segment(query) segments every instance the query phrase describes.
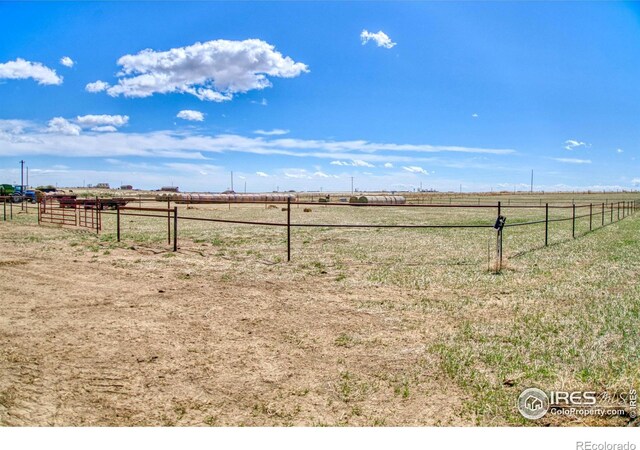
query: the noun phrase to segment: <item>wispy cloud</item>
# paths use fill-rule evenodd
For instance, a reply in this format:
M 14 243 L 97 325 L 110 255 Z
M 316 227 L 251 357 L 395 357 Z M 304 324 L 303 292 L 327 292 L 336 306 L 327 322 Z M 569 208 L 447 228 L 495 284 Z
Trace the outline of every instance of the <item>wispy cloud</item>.
M 288 169 L 283 169 L 282 172 L 285 178 L 296 179 L 303 179 L 310 180 L 315 179 L 340 178 L 336 175 L 327 174 L 321 171 L 316 171 L 312 173 L 306 169 L 300 168 L 290 168 Z
M 418 173 L 426 175 L 428 175 L 428 172 L 423 168 L 419 166 L 404 166 L 403 169 L 404 170 L 408 172 L 414 173 Z
M 573 164 L 590 164 L 593 162 L 592 161 L 588 159 L 568 158 L 550 158 L 552 159 L 559 162 Z
M 267 136 L 251 137 L 234 134 L 207 135 L 188 130 L 164 130 L 149 132 L 82 133 L 82 127 L 100 122 L 102 127 L 120 125 L 126 122 L 123 116 L 102 116 L 92 115 L 71 120 L 60 117 L 52 119 L 46 129 L 32 122 L 20 121 L 0 121 L 0 155 L 46 155 L 72 157 L 86 157 L 149 156 L 205 159 L 204 153 L 224 153 L 237 152 L 262 155 L 279 155 L 300 158 L 316 158 L 341 161 L 335 165 L 346 165 L 356 167 L 372 167 L 374 163 L 398 162 L 410 166 L 428 159 L 421 155 L 427 154 L 446 153 L 509 155 L 515 150 L 450 146 L 436 146 L 420 144 L 377 143 L 364 140 L 342 141 L 282 138 Z M 110 130 L 98 130 L 94 127 L 91 131 L 114 131 Z M 112 118 L 123 117 L 121 121 Z M 93 120 L 88 118 L 106 118 Z
M 372 164 L 362 160 L 343 161 L 337 160 L 335 160 L 330 162 L 331 165 L 343 166 L 364 167 L 370 167 L 368 168 L 376 167 Z
M 570 139 L 571 140 L 566 140 L 564 144 L 565 144 L 564 148 L 567 150 L 573 150 L 577 148 L 583 147 L 587 147 L 589 144 L 586 143 L 581 141 Z
M 254 134 L 262 135 L 267 136 L 273 136 L 284 135 L 288 134 L 291 130 L 284 129 L 280 129 L 264 130 L 260 129 L 254 131 Z
M 375 33 L 370 32 L 365 29 L 361 32 L 360 37 L 363 45 L 367 44 L 370 40 L 371 41 L 375 42 L 377 46 L 389 49 L 393 47 L 397 44 L 391 40 L 389 36 L 382 31 Z

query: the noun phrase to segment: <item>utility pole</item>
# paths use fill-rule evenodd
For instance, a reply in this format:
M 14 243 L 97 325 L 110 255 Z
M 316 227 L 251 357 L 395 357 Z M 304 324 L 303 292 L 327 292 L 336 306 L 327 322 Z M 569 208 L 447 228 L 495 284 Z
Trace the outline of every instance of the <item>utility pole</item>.
M 530 193 L 533 193 L 533 188 L 534 176 L 534 172 L 532 168 L 531 173 L 531 184 Z
M 231 191 L 234 191 L 233 180 L 233 172 L 232 170 L 230 175 L 231 187 Z
M 21 167 L 21 193 L 24 197 L 24 167 L 25 161 L 23 160 L 20 161 Z
M 354 178 L 355 177 L 351 176 L 351 195 L 355 194 L 354 193 Z

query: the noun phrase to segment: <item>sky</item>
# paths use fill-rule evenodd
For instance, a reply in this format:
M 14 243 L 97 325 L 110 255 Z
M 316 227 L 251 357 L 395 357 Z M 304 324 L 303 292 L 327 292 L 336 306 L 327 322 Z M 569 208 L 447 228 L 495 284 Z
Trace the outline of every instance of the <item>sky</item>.
M 471 191 L 529 190 L 532 170 L 535 190 L 632 190 L 640 187 L 640 63 L 640 4 L 619 2 L 280 2 L 68 2 L 0 3 L 0 183 L 20 183 L 20 160 L 26 161 L 30 185 L 80 186 L 104 182 L 149 190 L 172 184 L 182 191 L 220 191 L 230 188 L 232 171 L 236 193 L 281 190 L 350 191 L 352 180 L 356 190 L 408 190 Z

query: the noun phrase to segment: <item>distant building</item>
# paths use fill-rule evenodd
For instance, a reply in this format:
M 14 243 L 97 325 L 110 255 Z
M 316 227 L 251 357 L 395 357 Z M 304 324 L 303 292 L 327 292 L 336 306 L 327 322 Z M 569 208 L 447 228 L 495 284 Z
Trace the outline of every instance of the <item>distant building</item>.
M 102 189 L 110 189 L 110 187 L 109 183 L 97 183 L 95 187 L 95 188 Z
M 119 188 L 122 190 L 132 190 L 133 188 L 133 186 L 131 185 L 123 185 Z
M 163 186 L 160 190 L 160 191 L 171 192 L 178 192 L 179 190 L 180 189 L 176 186 L 177 187 L 171 186 Z

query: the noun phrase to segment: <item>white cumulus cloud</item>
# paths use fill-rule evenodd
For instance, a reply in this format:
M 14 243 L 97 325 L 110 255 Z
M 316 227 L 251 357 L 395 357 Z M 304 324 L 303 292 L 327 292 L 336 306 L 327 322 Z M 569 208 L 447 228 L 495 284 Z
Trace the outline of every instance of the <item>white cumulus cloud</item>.
M 384 164 L 384 168 L 392 168 L 395 166 L 392 163 L 388 162 Z
M 91 83 L 89 83 L 85 86 L 85 90 L 89 92 L 94 93 L 101 92 L 107 90 L 110 86 L 110 84 L 100 80 Z
M 256 172 L 256 175 L 260 177 L 266 177 L 270 176 L 266 173 L 261 171 L 257 171 L 259 172 Z
M 56 71 L 47 67 L 40 63 L 28 61 L 18 57 L 15 61 L 9 61 L 5 63 L 0 63 L 0 79 L 26 79 L 31 78 L 38 82 L 41 85 L 59 85 L 63 83 L 63 78 L 57 75 Z
M 61 58 L 59 62 L 64 66 L 70 68 L 72 68 L 75 64 L 75 62 L 70 58 L 71 57 L 65 56 Z
M 397 44 L 391 40 L 388 35 L 381 31 L 374 33 L 370 32 L 365 29 L 360 34 L 362 45 L 366 44 L 370 41 L 374 41 L 378 47 L 383 47 L 389 49 L 395 46 Z
M 51 133 L 61 134 L 66 135 L 76 136 L 80 135 L 81 127 L 68 121 L 68 120 L 62 117 L 55 117 L 48 122 L 48 126 L 47 131 Z
M 202 112 L 193 110 L 183 110 L 178 113 L 176 117 L 184 120 L 193 121 L 203 121 L 204 119 L 204 115 Z
M 123 126 L 127 124 L 129 120 L 129 116 L 123 115 L 86 115 L 84 116 L 77 116 L 76 121 L 78 124 L 84 127 L 97 127 L 106 126 L 119 127 Z
M 191 94 L 201 100 L 220 102 L 231 100 L 235 94 L 271 87 L 268 77 L 292 78 L 310 70 L 306 65 L 281 54 L 273 45 L 258 39 L 248 39 L 243 41 L 216 40 L 163 51 L 147 49 L 135 54 L 123 55 L 117 62 L 122 68 L 118 75 L 118 83 L 105 89 L 109 95 L 141 98 L 150 96 L 154 94 L 181 93 Z M 89 83 L 93 88 L 104 86 Z

